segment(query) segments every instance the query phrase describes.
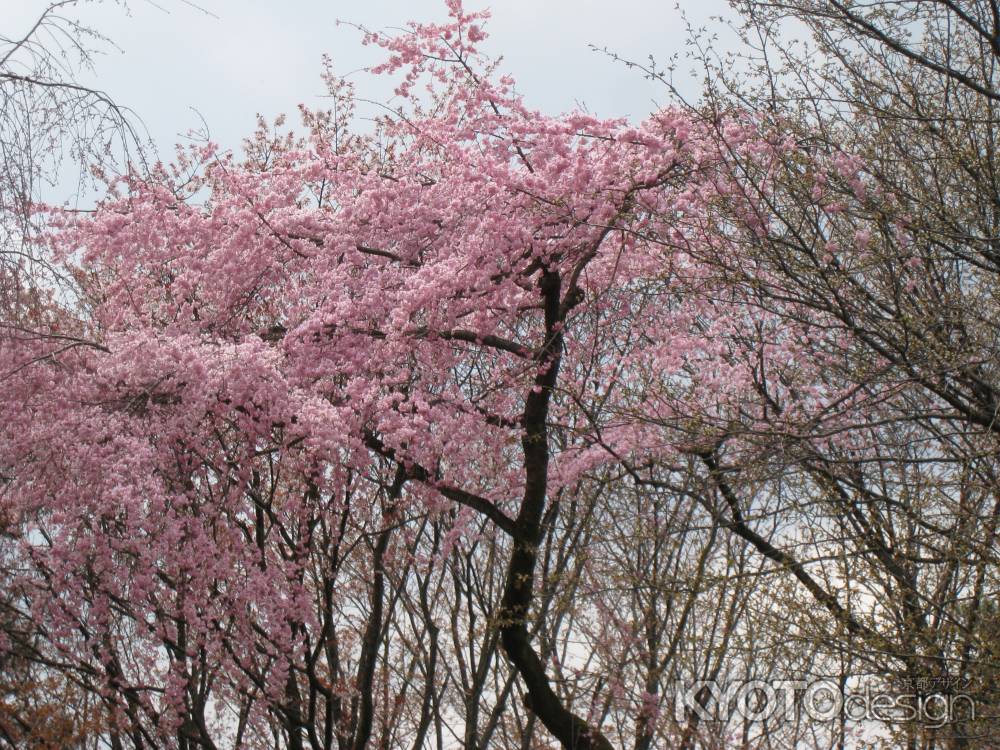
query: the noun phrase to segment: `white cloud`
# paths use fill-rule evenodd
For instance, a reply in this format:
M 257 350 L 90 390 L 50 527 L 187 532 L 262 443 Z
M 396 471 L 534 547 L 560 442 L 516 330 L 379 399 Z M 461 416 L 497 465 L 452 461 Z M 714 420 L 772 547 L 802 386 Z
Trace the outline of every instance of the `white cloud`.
M 78 5 L 80 16 L 113 39 L 124 52 L 111 51 L 99 60 L 95 82 L 140 114 L 157 143 L 168 153 L 178 134 L 200 124 L 193 107 L 205 118 L 216 141 L 232 147 L 252 128 L 256 111 L 270 117 L 281 112 L 293 113 L 300 102 L 319 106 L 323 87 L 319 78 L 321 54 L 329 53 L 341 73 L 360 68 L 377 60 L 377 50 L 362 47 L 357 30 L 335 24 L 338 18 L 377 28 L 402 25 L 407 20 L 441 19 L 446 15 L 443 0 L 370 0 L 364 4 L 347 0 L 194 0 L 213 15 L 206 15 L 182 0 L 132 0 L 128 15 L 114 2 Z M 639 117 L 650 111 L 653 99 L 666 100 L 664 88 L 587 47 L 591 44 L 607 47 L 627 57 L 642 60 L 652 52 L 662 61 L 683 48 L 685 34 L 679 12 L 672 5 L 654 0 L 493 0 L 488 49 L 504 56 L 506 70 L 513 73 L 530 106 L 549 112 L 565 111 L 581 101 L 598 115 Z M 23 27 L 44 4 L 38 0 L 26 0 L 5 17 L 3 32 L 12 33 Z M 699 22 L 725 9 L 725 0 L 689 0 L 689 11 Z M 377 99 L 386 96 L 389 89 L 369 80 L 358 80 L 361 94 Z

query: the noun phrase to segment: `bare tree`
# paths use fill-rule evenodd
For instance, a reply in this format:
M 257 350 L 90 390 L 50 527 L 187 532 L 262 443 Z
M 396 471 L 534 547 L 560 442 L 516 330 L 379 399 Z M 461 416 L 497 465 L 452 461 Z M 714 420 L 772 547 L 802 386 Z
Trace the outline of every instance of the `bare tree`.
M 725 158 L 745 187 L 716 215 L 711 231 L 736 243 L 705 243 L 687 249 L 717 270 L 719 287 L 765 316 L 784 319 L 785 331 L 749 326 L 736 337 L 757 354 L 754 369 L 759 401 L 746 407 L 771 427 L 737 422 L 718 428 L 694 453 L 718 498 L 718 521 L 771 563 L 773 575 L 786 578 L 799 602 L 812 601 L 817 614 L 799 618 L 792 632 L 825 658 L 828 670 L 847 657 L 855 675 L 925 694 L 967 691 L 977 704 L 977 722 L 965 714 L 940 727 L 901 721 L 889 727 L 907 748 L 980 747 L 995 734 L 998 696 L 991 678 L 1000 659 L 995 623 L 1000 443 L 1000 169 L 996 140 L 1000 127 L 1000 12 L 994 2 L 789 2 L 734 2 L 742 48 L 718 55 L 704 35 L 693 34 L 693 50 L 705 79 L 704 97 L 687 107 L 711 124 L 736 111 L 776 141 L 794 143 L 765 165 L 730 148 Z M 814 388 L 851 395 L 808 421 L 790 423 L 800 373 L 766 354 L 781 342 L 804 347 L 824 366 Z M 671 72 L 641 66 L 672 88 Z M 735 137 L 719 128 L 720 144 Z
M 32 239 L 38 227 L 34 209 L 60 189 L 67 191 L 60 201 L 85 190 L 94 169 L 121 170 L 142 163 L 144 140 L 138 118 L 107 93 L 84 83 L 85 74 L 93 70 L 94 54 L 112 42 L 73 15 L 80 7 L 79 0 L 63 0 L 50 3 L 26 29 L 4 29 L 0 35 L 0 261 L 2 277 L 0 289 L 4 326 L 18 325 L 17 320 L 32 308 L 29 291 L 35 284 L 13 284 L 13 277 L 36 276 L 52 284 L 59 274 L 40 254 Z

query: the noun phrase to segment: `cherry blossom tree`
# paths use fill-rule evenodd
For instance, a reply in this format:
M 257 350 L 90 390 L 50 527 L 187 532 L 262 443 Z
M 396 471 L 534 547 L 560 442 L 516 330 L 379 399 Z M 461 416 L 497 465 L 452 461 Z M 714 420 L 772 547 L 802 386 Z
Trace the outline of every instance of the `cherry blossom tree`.
M 34 243 L 40 227 L 33 207 L 59 189 L 80 194 L 90 182 L 90 169 L 115 166 L 121 154 L 141 157 L 142 145 L 136 118 L 104 92 L 84 84 L 81 74 L 91 69 L 94 56 L 109 41 L 75 17 L 75 2 L 46 3 L 37 17 L 20 29 L 6 26 L 0 31 L 0 312 L 0 338 L 5 346 L 18 338 L 44 338 L 51 333 L 45 308 L 52 294 L 67 288 L 61 269 Z M 5 591 L 0 601 L 0 629 L 9 640 L 0 669 L 0 739 L 13 747 L 80 747 L 100 729 L 99 715 L 91 710 L 95 700 L 37 657 L 38 623 L 10 606 L 19 600 L 15 578 L 20 567 L 8 549 L 10 534 L 19 528 L 10 515 L 0 510 L 0 586 Z
M 50 212 L 43 250 L 73 282 L 61 295 L 36 293 L 34 321 L 45 336 L 3 338 L 0 458 L 13 594 L 4 610 L 38 628 L 30 656 L 101 706 L 99 743 L 113 748 L 636 747 L 794 746 L 800 728 L 709 722 L 667 706 L 670 684 L 737 671 L 752 679 L 817 659 L 885 674 L 937 675 L 961 642 L 970 654 L 990 647 L 972 626 L 988 609 L 951 604 L 971 586 L 990 591 L 992 423 L 974 386 L 986 378 L 961 352 L 987 352 L 990 328 L 980 319 L 974 348 L 942 347 L 944 332 L 916 341 L 915 321 L 942 301 L 940 284 L 988 304 L 989 289 L 924 274 L 932 261 L 916 242 L 902 190 L 879 179 L 860 143 L 814 149 L 808 136 L 822 131 L 731 100 L 659 110 L 639 124 L 573 112 L 556 118 L 531 109 L 481 49 L 486 17 L 450 0 L 447 24 L 413 24 L 396 35 L 362 31 L 386 56 L 374 73 L 395 76 L 398 105 L 366 133 L 352 127 L 353 87 L 327 71 L 332 109 L 302 112 L 302 134 L 262 121 L 239 157 L 210 144 L 179 150 L 175 162 L 109 182 L 107 197 L 91 216 Z M 968 568 L 952 548 L 917 587 L 912 568 L 958 535 L 981 556 Z M 922 464 L 932 434 L 935 469 Z
M 423 742 L 435 700 L 435 570 L 457 548 L 489 535 L 493 559 L 505 572 L 481 596 L 482 622 L 463 625 L 487 638 L 475 679 L 482 685 L 501 648 L 526 708 L 564 748 L 611 747 L 600 723 L 584 710 L 603 690 L 566 649 L 539 651 L 533 640 L 540 549 L 566 544 L 554 522 L 561 503 L 625 453 L 678 455 L 679 432 L 621 416 L 641 377 L 667 378 L 692 399 L 715 398 L 721 417 L 744 387 L 737 372 L 708 371 L 692 379 L 676 364 L 711 360 L 735 310 L 708 297 L 676 293 L 698 275 L 683 249 L 706 222 L 705 206 L 726 188 L 714 134 L 678 111 L 663 110 L 638 126 L 577 113 L 555 119 L 530 110 L 478 50 L 484 17 L 451 3 L 449 24 L 413 26 L 401 36 L 365 35 L 389 54 L 376 73 L 403 73 L 396 94 L 413 103 L 382 120 L 372 136 L 350 132 L 350 88 L 330 76 L 335 112 L 305 112 L 306 137 L 278 136 L 262 125 L 241 161 L 210 146 L 188 150 L 147 178 L 120 179 L 93 217 L 52 217 L 51 251 L 75 277 L 74 301 L 48 300 L 44 314 L 49 337 L 3 347 L 7 383 L 3 445 L 6 508 L 18 521 L 22 612 L 44 626 L 51 657 L 105 702 L 110 746 L 217 745 L 367 746 L 378 728 L 384 742 Z M 405 681 L 384 674 L 389 639 L 430 639 L 431 652 L 412 658 Z M 632 721 L 652 729 L 660 668 L 639 696 Z M 789 144 L 749 136 L 734 147 L 765 160 Z M 426 681 L 415 718 L 398 694 L 421 669 Z M 550 664 L 579 670 L 578 687 L 554 687 Z M 613 691 L 619 710 L 629 702 L 619 681 Z M 589 629 L 594 640 L 616 637 L 605 628 Z

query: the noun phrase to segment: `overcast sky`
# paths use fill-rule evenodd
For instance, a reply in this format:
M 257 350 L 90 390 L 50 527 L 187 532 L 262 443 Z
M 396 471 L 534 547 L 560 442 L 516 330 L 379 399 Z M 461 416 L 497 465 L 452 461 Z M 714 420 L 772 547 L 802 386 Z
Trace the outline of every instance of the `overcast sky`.
M 298 104 L 320 105 L 323 88 L 319 76 L 322 54 L 329 53 L 339 74 L 359 69 L 380 59 L 377 49 L 361 46 L 358 30 L 335 23 L 339 19 L 377 28 L 399 26 L 408 20 L 442 20 L 446 14 L 443 0 L 197 0 L 206 13 L 181 0 L 131 0 L 127 12 L 113 2 L 82 4 L 73 12 L 112 39 L 120 49 L 111 49 L 97 61 L 96 82 L 116 99 L 139 114 L 157 145 L 169 154 L 179 135 L 200 125 L 199 113 L 207 121 L 213 140 L 225 147 L 235 146 L 253 128 L 255 114 L 294 113 Z M 555 114 L 574 107 L 577 101 L 599 115 L 641 117 L 667 98 L 662 85 L 643 80 L 641 74 L 590 50 L 589 44 L 607 47 L 626 57 L 643 60 L 651 53 L 664 62 L 675 52 L 683 53 L 686 34 L 681 10 L 662 0 L 499 0 L 487 4 L 468 0 L 467 9 L 492 8 L 487 51 L 504 56 L 504 70 L 514 75 L 530 106 Z M 1 0 L 3 32 L 10 35 L 27 27 L 45 3 L 38 0 Z M 691 20 L 701 24 L 727 8 L 724 0 L 681 0 L 681 7 Z M 355 77 L 359 95 L 382 101 L 392 92 L 360 74 Z

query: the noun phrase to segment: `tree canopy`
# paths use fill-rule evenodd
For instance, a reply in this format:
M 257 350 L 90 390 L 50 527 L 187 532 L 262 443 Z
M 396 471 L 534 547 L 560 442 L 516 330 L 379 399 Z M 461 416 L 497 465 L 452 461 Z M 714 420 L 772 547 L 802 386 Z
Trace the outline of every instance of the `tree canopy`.
M 737 80 L 707 57 L 706 98 L 658 110 L 641 123 L 534 111 L 481 49 L 487 15 L 449 0 L 450 21 L 363 36 L 386 53 L 375 73 L 396 76 L 399 105 L 367 130 L 354 127 L 354 88 L 328 70 L 329 111 L 303 111 L 299 133 L 262 121 L 239 156 L 208 143 L 179 150 L 174 161 L 113 179 L 94 213 L 47 212 L 39 252 L 63 274 L 58 284 L 15 273 L 0 352 L 0 471 L 6 580 L 0 652 L 94 701 L 90 731 L 76 746 L 212 748 L 521 747 L 790 747 L 806 738 L 835 747 L 847 729 L 702 717 L 670 703 L 674 684 L 732 673 L 758 680 L 792 672 L 844 679 L 963 681 L 985 716 L 996 702 L 996 592 L 998 304 L 994 44 L 951 3 L 922 16 L 921 5 L 746 4 L 747 30 L 771 29 L 784 13 L 815 25 L 819 64 L 797 79 L 766 64 Z M 982 747 L 991 725 L 968 715 L 939 727 L 904 721 L 887 731 L 911 747 Z M 32 733 L 16 705 L 0 723 L 9 743 Z M 937 33 L 954 14 L 968 26 L 955 38 Z M 745 85 L 761 77 L 783 85 L 752 96 Z

